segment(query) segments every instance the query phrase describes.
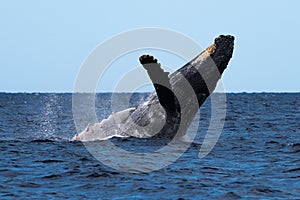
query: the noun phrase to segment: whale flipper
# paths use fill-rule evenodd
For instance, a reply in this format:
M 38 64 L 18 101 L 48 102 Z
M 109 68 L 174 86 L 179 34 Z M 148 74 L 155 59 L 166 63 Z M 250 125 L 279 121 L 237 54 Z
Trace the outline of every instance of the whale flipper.
M 157 59 L 150 55 L 141 55 L 139 59 L 140 62 L 147 71 L 148 74 L 153 84 L 159 101 L 162 106 L 166 111 L 166 113 L 170 113 L 179 112 L 179 107 L 176 100 L 177 100 L 172 89 L 171 82 L 170 84 L 169 72 L 165 72 L 161 67 L 161 64 L 157 62 Z

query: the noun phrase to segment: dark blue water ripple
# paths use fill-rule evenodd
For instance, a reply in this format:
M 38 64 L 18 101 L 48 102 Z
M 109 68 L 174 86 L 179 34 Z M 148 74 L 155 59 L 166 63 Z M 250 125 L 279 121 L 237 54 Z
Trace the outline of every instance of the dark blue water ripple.
M 67 139 L 73 136 L 76 132 L 72 116 L 72 103 L 71 94 L 10 94 L 0 93 L 0 100 L 0 199 L 7 199 L 113 199 L 300 199 L 300 94 L 275 94 L 271 93 L 251 94 L 227 94 L 227 113 L 224 130 L 217 144 L 209 155 L 202 159 L 198 158 L 199 150 L 209 123 L 210 109 L 209 101 L 202 107 L 200 126 L 195 140 L 187 151 L 175 162 L 161 170 L 149 173 L 132 174 L 119 171 L 110 168 L 96 160 L 86 149 L 82 142 L 71 142 Z M 159 146 L 163 146 L 166 141 L 152 142 L 132 138 L 124 139 L 111 139 L 115 144 L 132 151 L 147 152 L 155 150 Z M 110 114 L 110 94 L 98 94 L 97 99 L 97 113 L 100 120 Z M 147 95 L 143 94 L 135 94 L 131 99 L 132 106 L 142 101 Z

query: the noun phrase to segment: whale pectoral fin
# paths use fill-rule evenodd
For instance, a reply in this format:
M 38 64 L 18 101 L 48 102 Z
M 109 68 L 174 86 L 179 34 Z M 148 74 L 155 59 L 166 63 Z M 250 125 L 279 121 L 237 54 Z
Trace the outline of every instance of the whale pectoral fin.
M 142 65 L 147 64 L 160 64 L 156 61 L 158 60 L 153 57 L 154 56 L 148 55 L 143 55 L 139 57 L 139 60 Z
M 147 71 L 149 76 L 153 83 L 154 84 L 159 84 L 163 86 L 172 90 L 169 77 L 169 72 L 165 72 L 161 67 L 161 64 L 157 62 L 157 58 L 156 60 L 153 56 L 148 55 L 144 55 L 139 58 L 140 62 Z
M 157 62 L 157 58 L 156 60 L 153 56 L 147 55 L 142 55 L 144 56 L 140 56 L 139 60 L 140 62 L 147 71 L 148 74 L 153 84 L 157 94 L 160 103 L 168 113 L 170 111 L 175 111 L 176 107 L 175 102 L 175 96 L 172 90 L 172 88 L 169 77 L 169 72 L 165 72 L 161 67 L 161 64 Z

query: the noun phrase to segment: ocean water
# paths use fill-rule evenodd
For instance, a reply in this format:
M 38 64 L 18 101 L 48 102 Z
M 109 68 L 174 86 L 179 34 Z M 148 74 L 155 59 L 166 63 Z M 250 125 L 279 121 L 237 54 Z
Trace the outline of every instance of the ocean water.
M 227 113 L 223 131 L 215 147 L 206 157 L 200 159 L 198 155 L 201 144 L 208 127 L 210 114 L 210 103 L 209 98 L 200 110 L 201 116 L 200 125 L 195 139 L 188 149 L 178 160 L 159 170 L 148 173 L 130 173 L 116 170 L 105 165 L 92 156 L 83 143 L 68 141 L 76 132 L 72 112 L 72 94 L 37 93 L 29 94 L 18 94 L 0 93 L 0 199 L 300 199 L 300 93 L 289 93 L 227 94 Z M 149 142 L 142 139 L 130 138 L 114 138 L 110 140 L 115 144 L 130 151 L 145 151 L 150 152 L 158 146 L 157 141 Z M 106 118 L 111 112 L 110 101 L 111 94 L 97 94 L 96 104 L 98 119 Z M 149 94 L 133 94 L 130 104 L 136 105 L 143 101 Z M 96 143 L 90 142 L 90 146 Z

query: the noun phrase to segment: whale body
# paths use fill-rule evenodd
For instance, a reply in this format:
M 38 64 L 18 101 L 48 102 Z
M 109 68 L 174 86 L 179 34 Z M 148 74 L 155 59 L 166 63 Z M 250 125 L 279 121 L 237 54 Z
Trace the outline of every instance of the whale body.
M 75 135 L 71 140 L 89 141 L 100 140 L 105 140 L 114 137 L 127 137 L 131 136 L 140 138 L 159 137 L 171 138 L 184 136 L 186 131 L 198 110 L 207 98 L 214 90 L 218 81 L 226 68 L 233 54 L 234 42 L 234 37 L 229 35 L 221 35 L 215 39 L 214 43 L 185 65 L 170 75 L 162 69 L 160 64 L 153 56 L 147 55 L 140 56 L 140 62 L 146 70 L 153 83 L 155 90 L 143 103 L 136 107 L 129 108 L 118 112 L 113 113 L 107 118 L 98 123 L 90 124 L 80 133 Z

